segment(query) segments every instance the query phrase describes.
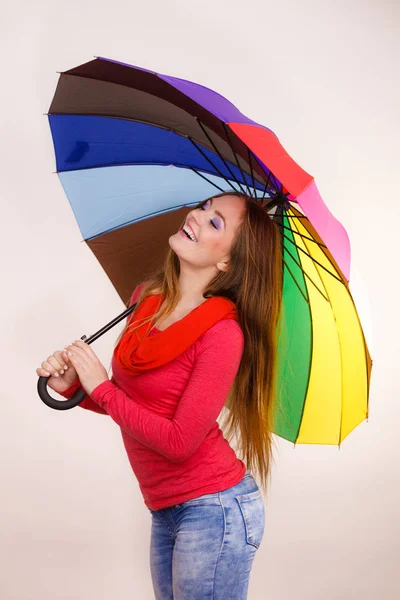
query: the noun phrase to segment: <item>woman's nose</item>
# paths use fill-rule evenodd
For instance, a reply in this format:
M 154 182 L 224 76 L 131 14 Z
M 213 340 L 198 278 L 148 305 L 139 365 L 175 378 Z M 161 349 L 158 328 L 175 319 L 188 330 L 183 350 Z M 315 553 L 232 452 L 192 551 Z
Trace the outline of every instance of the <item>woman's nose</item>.
M 199 215 L 194 212 L 196 211 L 190 211 L 187 216 L 186 219 L 187 223 L 189 220 L 193 220 L 198 226 L 200 224 L 200 220 Z

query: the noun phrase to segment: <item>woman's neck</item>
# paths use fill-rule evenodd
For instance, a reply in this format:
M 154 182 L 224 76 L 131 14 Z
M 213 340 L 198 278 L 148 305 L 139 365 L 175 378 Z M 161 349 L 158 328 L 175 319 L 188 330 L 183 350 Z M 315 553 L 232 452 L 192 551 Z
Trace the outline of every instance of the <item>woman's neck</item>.
M 206 288 L 211 280 L 212 276 L 211 272 L 192 272 L 181 268 L 181 271 L 179 277 L 180 299 L 177 305 L 183 309 L 192 309 L 204 302 L 206 300 L 203 295 Z

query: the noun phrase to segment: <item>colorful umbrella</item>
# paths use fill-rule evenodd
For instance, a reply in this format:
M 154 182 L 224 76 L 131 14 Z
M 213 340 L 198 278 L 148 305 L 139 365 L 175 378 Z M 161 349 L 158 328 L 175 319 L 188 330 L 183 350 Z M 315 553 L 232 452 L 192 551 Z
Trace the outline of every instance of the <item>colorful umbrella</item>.
M 48 116 L 54 144 L 58 174 L 75 216 L 83 238 L 107 274 L 123 302 L 127 304 L 134 287 L 162 263 L 169 247 L 167 238 L 180 227 L 190 207 L 220 191 L 239 190 L 256 197 L 278 224 L 282 233 L 284 272 L 281 334 L 278 343 L 278 398 L 274 433 L 297 444 L 338 444 L 368 416 L 369 383 L 372 363 L 356 308 L 349 289 L 350 245 L 346 231 L 324 204 L 313 178 L 290 157 L 271 130 L 249 119 L 221 95 L 199 84 L 99 57 L 61 74 Z M 126 311 L 102 330 L 100 335 L 126 315 Z

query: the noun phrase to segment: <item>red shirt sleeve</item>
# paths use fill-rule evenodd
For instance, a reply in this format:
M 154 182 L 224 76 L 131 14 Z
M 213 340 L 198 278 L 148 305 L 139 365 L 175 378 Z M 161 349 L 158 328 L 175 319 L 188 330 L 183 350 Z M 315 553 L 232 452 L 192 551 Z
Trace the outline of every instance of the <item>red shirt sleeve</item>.
M 182 462 L 192 455 L 198 448 L 214 424 L 223 407 L 239 367 L 244 345 L 244 336 L 239 324 L 233 320 L 221 320 L 204 334 L 200 343 L 191 377 L 181 398 L 173 418 L 169 419 L 156 414 L 136 400 L 134 391 L 129 396 L 111 381 L 104 381 L 92 391 L 91 398 L 112 417 L 115 422 L 130 435 L 140 442 L 161 454 L 173 462 Z
M 104 414 L 109 414 L 95 402 L 91 398 L 91 397 L 86 394 L 81 402 L 77 406 L 97 413 Z M 75 383 L 71 385 L 68 389 L 63 392 L 60 392 L 60 395 L 68 399 L 69 399 L 74 395 L 77 390 L 81 389 L 81 384 L 78 378 Z

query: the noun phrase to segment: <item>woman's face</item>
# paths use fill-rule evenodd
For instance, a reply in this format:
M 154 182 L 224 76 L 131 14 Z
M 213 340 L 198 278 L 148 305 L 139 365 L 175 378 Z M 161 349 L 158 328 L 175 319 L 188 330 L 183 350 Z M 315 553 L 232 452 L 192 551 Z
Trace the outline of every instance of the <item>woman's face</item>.
M 194 240 L 190 239 L 182 229 L 169 238 L 169 244 L 179 258 L 195 267 L 202 268 L 216 267 L 220 270 L 226 270 L 226 263 L 229 259 L 231 248 L 245 211 L 245 199 L 240 197 L 227 195 L 209 200 L 200 208 L 195 209 L 189 212 L 185 222 Z

